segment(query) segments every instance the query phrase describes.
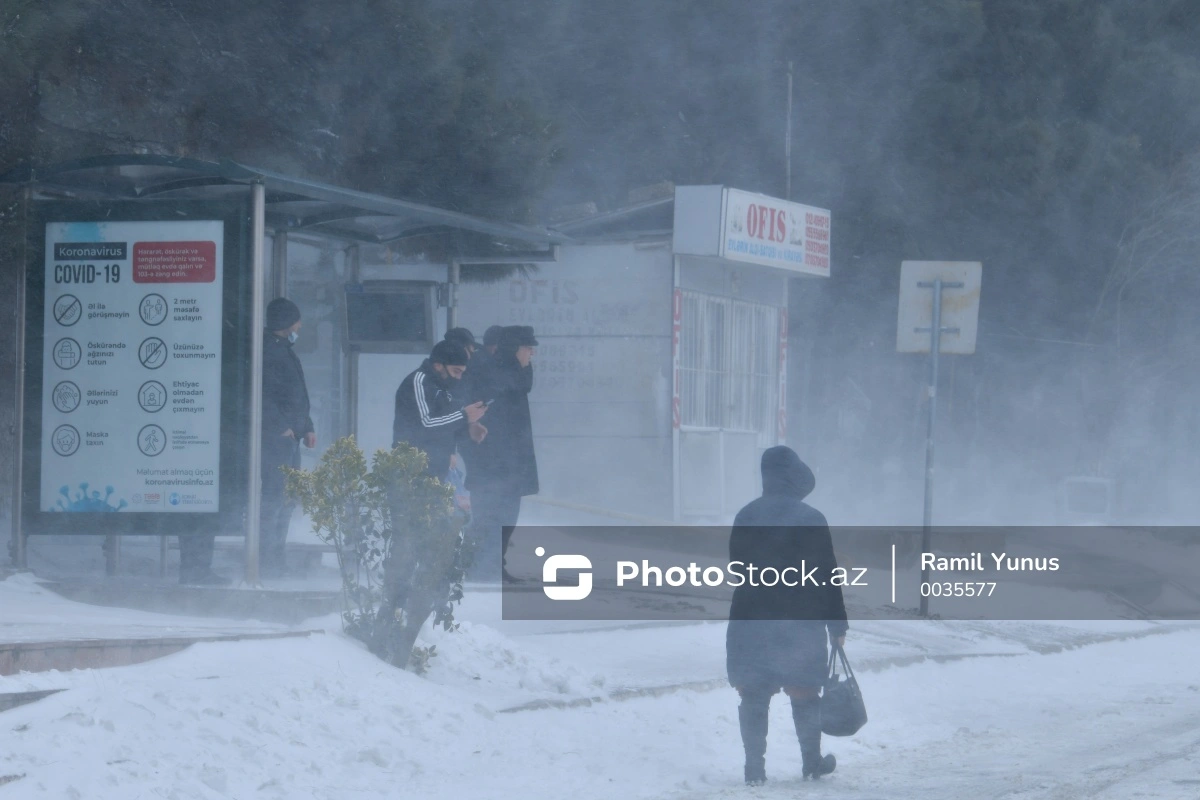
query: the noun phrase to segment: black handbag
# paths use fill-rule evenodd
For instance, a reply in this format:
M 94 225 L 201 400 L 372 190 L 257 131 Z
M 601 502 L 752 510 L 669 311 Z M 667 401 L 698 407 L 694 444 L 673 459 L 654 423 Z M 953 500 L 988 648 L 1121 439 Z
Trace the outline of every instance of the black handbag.
M 831 649 L 827 671 L 827 678 L 820 701 L 821 730 L 825 734 L 838 737 L 851 736 L 860 730 L 866 723 L 868 719 L 864 701 L 859 686 L 846 657 L 843 648 L 835 643 Z M 838 679 L 837 666 L 839 659 L 846 677 Z

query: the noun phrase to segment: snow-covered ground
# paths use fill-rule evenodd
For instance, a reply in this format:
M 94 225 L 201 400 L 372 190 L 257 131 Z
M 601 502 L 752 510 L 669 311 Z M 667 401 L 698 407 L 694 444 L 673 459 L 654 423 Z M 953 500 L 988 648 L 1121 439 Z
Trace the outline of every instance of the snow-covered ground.
M 186 637 L 255 633 L 275 633 L 289 630 L 288 626 L 276 625 L 250 620 L 224 620 L 207 617 L 171 616 L 129 609 L 96 606 L 69 601 L 42 586 L 32 573 L 20 573 L 0 582 L 0 643 L 181 636 Z
M 723 684 L 723 624 L 636 626 L 501 622 L 495 592 L 473 592 L 459 612 L 462 630 L 425 636 L 438 649 L 428 676 L 418 676 L 388 667 L 339 632 L 334 616 L 307 623 L 327 632 L 301 639 L 202 644 L 154 662 L 114 669 L 22 674 L 0 678 L 0 691 L 68 690 L 0 714 L 0 798 L 543 798 L 664 798 L 836 796 L 840 798 L 1200 798 L 1200 629 L 1142 622 L 1045 623 L 880 622 L 856 624 L 848 641 L 872 719 L 855 738 L 825 741 L 839 757 L 839 770 L 821 786 L 799 782 L 799 755 L 784 697 L 773 704 L 766 787 L 742 787 L 736 694 Z M 120 627 L 179 629 L 196 620 L 68 603 L 19 575 L 0 583 L 0 620 L 22 619 L 21 631 L 50 638 L 107 614 Z M 255 624 L 206 619 L 207 631 Z

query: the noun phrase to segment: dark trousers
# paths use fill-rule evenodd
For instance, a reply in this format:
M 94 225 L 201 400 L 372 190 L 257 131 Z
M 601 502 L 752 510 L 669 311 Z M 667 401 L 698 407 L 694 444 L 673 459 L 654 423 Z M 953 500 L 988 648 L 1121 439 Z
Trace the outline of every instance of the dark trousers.
M 282 441 L 263 445 L 263 453 L 259 540 L 260 569 L 264 575 L 281 575 L 286 567 L 286 540 L 295 502 L 287 496 L 285 489 L 286 477 L 281 466 L 299 468 L 299 451 L 297 442 L 280 437 Z
M 739 708 L 739 722 L 745 752 L 747 775 L 763 770 L 767 745 L 769 706 L 772 698 L 781 688 L 777 686 L 758 685 L 738 688 L 741 700 Z M 801 750 L 805 773 L 812 772 L 820 760 L 821 730 L 818 690 L 814 688 L 798 687 L 783 689 L 790 697 L 794 727 Z
M 474 556 L 469 573 L 473 579 L 499 580 L 512 533 L 511 526 L 515 526 L 520 512 L 521 496 L 506 488 L 484 485 L 472 489 L 470 494 L 472 519 L 469 535 Z

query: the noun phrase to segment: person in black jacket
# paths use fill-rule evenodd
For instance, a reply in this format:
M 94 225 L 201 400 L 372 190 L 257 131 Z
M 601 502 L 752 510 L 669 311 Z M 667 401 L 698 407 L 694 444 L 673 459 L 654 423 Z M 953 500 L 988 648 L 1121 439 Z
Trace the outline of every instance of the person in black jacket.
M 761 462 L 763 494 L 736 514 L 730 540 L 730 561 L 780 570 L 790 567 L 818 568 L 814 576 L 823 585 L 774 586 L 743 584 L 734 589 L 727 632 L 727 669 L 729 681 L 740 693 L 739 721 L 745 752 L 745 779 L 748 784 L 764 783 L 768 711 L 771 697 L 782 688 L 790 698 L 794 723 L 801 750 L 804 778 L 816 778 L 833 771 L 837 763 L 832 755 L 820 755 L 819 691 L 825 680 L 828 660 L 827 635 L 841 645 L 848 627 L 841 586 L 830 583 L 836 564 L 829 527 L 822 514 L 802 501 L 816 487 L 813 473 L 790 448 L 779 446 L 765 450 Z M 792 584 L 802 582 L 794 570 L 790 576 Z
M 485 331 L 482 341 L 482 352 L 487 354 L 489 357 L 493 357 L 496 351 L 500 339 L 503 332 L 503 327 L 498 325 L 492 325 Z
M 265 577 L 281 577 L 286 571 L 286 539 L 295 504 L 285 492 L 286 478 L 281 467 L 299 468 L 300 464 L 299 448 L 302 443 L 310 449 L 315 447 L 316 440 L 303 368 L 292 347 L 301 330 L 301 313 L 296 304 L 285 298 L 275 298 L 267 306 L 263 350 L 262 420 L 262 478 L 260 528 L 260 572 Z
M 428 459 L 426 470 L 429 475 L 443 481 L 447 480 L 458 439 L 465 434 L 482 441 L 488 430 L 479 422 L 488 408 L 481 402 L 469 404 L 459 391 L 458 385 L 469 359 L 463 346 L 444 340 L 435 345 L 430 355 L 419 368 L 405 377 L 396 393 L 393 429 L 393 446 L 404 442 L 425 452 Z
M 510 326 L 503 329 L 493 357 L 472 362 L 472 388 L 478 398 L 490 403 L 487 438 L 467 451 L 467 488 L 471 491 L 472 519 L 471 541 L 476 552 L 476 563 L 473 573 L 479 575 L 498 566 L 504 580 L 512 580 L 503 563 L 512 533 L 504 527 L 516 525 L 523 496 L 537 494 L 539 486 L 528 397 L 533 385 L 533 359 L 538 343 L 531 326 Z M 499 546 L 498 560 L 494 546 Z

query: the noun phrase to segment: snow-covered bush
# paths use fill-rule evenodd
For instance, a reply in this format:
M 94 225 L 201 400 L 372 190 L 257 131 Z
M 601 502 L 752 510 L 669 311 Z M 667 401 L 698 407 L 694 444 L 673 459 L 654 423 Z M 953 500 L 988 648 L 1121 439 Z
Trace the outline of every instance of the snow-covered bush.
M 434 615 L 434 623 L 453 630 L 453 604 L 462 599 L 463 557 L 462 517 L 454 512 L 452 487 L 426 474 L 426 453 L 402 443 L 392 451 L 376 451 L 369 471 L 363 453 L 352 437 L 345 437 L 328 448 L 313 471 L 287 469 L 287 490 L 311 518 L 317 536 L 335 547 L 342 579 L 343 597 L 343 628 L 348 634 L 365 642 L 370 650 L 394 665 L 423 671 L 432 652 L 413 653 L 416 638 L 424 622 Z

